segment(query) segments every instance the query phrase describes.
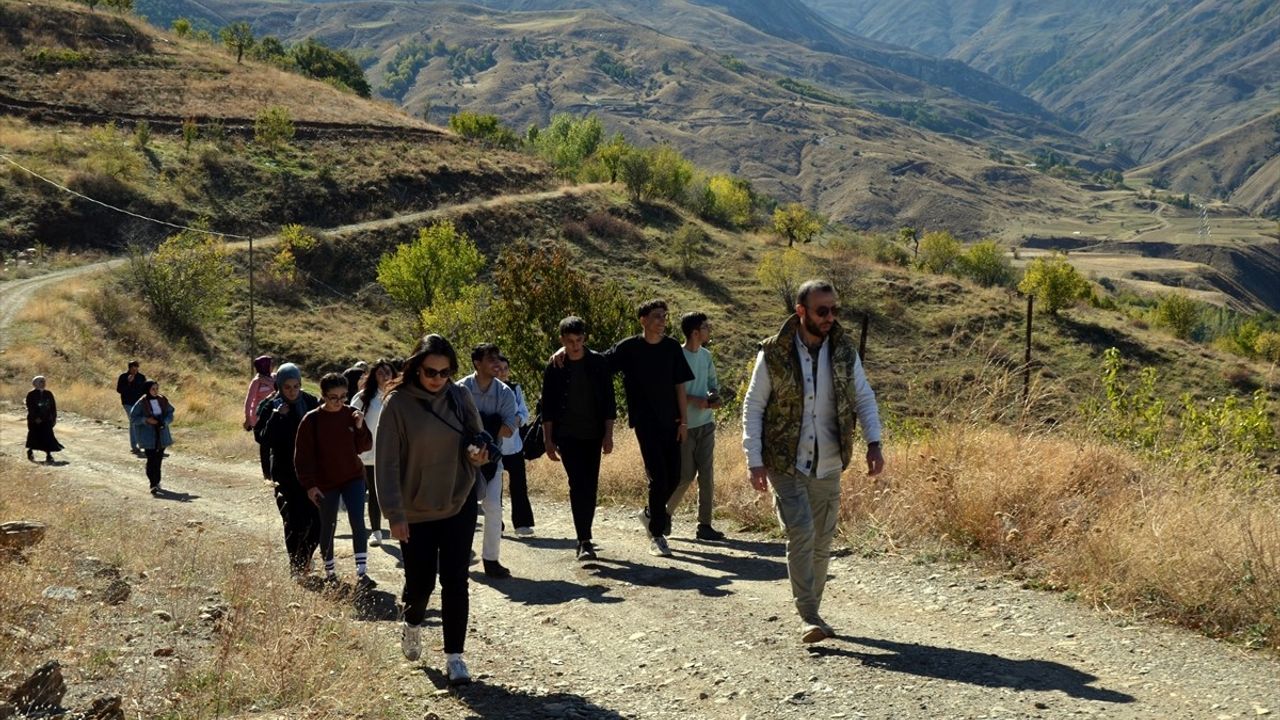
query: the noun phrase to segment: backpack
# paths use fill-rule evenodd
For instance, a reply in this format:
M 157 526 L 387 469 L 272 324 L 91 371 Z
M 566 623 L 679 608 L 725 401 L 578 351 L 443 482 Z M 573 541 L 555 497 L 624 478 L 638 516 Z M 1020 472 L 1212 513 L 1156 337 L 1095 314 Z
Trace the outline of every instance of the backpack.
M 255 442 L 261 445 L 266 443 L 265 432 L 266 424 L 270 414 L 265 411 L 268 405 L 274 405 L 274 401 L 279 398 L 279 393 L 276 391 L 264 398 L 258 405 L 256 414 L 257 420 L 252 430 Z
M 525 429 L 521 439 L 523 447 L 522 453 L 526 461 L 535 460 L 545 454 L 545 442 L 543 431 L 542 403 L 540 399 L 536 406 L 536 411 L 534 419 Z

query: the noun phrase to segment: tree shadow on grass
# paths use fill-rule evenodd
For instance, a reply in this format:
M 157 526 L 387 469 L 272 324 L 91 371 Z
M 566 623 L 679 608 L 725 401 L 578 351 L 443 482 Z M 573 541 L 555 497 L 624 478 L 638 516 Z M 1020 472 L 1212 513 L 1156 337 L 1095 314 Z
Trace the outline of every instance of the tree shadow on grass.
M 837 637 L 836 640 L 877 649 L 886 652 L 870 652 L 823 645 L 809 646 L 809 653 L 822 657 L 845 657 L 858 660 L 864 665 L 889 671 L 989 687 L 1003 687 L 1023 691 L 1060 691 L 1072 697 L 1108 703 L 1132 703 L 1136 699 L 1128 694 L 1091 686 L 1097 677 L 1060 663 L 1042 660 L 1015 660 L 988 653 L 860 637 Z
M 423 671 L 431 683 L 439 690 L 447 690 L 473 714 L 467 717 L 502 719 L 515 716 L 533 719 L 559 720 L 566 717 L 587 718 L 594 720 L 622 720 L 625 716 L 616 711 L 602 707 L 580 696 L 569 693 L 559 692 L 536 696 L 487 682 L 480 678 L 466 685 L 450 686 L 447 677 L 441 669 L 423 666 Z M 443 658 L 438 664 L 443 665 Z
M 1056 325 L 1063 336 L 1081 344 L 1089 346 L 1099 351 L 1114 347 L 1118 349 L 1124 358 L 1147 365 L 1167 362 L 1168 357 L 1161 351 L 1142 344 L 1120 330 L 1106 327 L 1095 323 L 1084 322 L 1064 316 L 1059 316 Z

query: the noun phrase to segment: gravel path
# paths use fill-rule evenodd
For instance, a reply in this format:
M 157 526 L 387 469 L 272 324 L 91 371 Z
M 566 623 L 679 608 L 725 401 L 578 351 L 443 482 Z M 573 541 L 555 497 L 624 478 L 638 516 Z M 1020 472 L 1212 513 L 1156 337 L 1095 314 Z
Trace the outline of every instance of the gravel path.
M 1061 595 L 1022 589 L 1012 581 L 945 565 L 917 565 L 895 557 L 866 559 L 847 554 L 833 560 L 824 613 L 841 636 L 815 646 L 801 646 L 790 602 L 780 541 L 735 532 L 722 544 L 693 541 L 689 518 L 678 518 L 672 558 L 651 558 L 633 511 L 606 507 L 596 521 L 601 560 L 583 566 L 572 559 L 572 524 L 566 504 L 535 498 L 539 535 L 529 539 L 504 538 L 503 559 L 516 576 L 499 582 L 474 572 L 468 658 L 477 683 L 455 691 L 444 691 L 435 614 L 423 663 L 397 661 L 397 626 L 389 621 L 360 622 L 361 629 L 386 640 L 389 672 L 400 674 L 403 697 L 386 700 L 419 705 L 429 718 L 890 718 L 1241 718 L 1280 713 L 1280 662 L 1216 642 L 1179 629 L 1129 621 L 1066 602 Z M 123 451 L 122 427 L 68 416 L 59 423 L 69 492 L 93 493 L 137 504 L 140 515 L 202 520 L 212 530 L 225 525 L 262 537 L 261 550 L 283 565 L 278 515 L 255 465 L 188 456 L 178 446 L 165 464 L 167 499 L 149 497 L 140 462 Z M 373 549 L 370 573 L 380 581 L 386 607 L 402 581 L 394 548 Z M 0 420 L 5 452 L 17 454 L 24 424 L 17 408 L 9 406 Z M 350 545 L 339 541 L 339 570 L 350 573 Z

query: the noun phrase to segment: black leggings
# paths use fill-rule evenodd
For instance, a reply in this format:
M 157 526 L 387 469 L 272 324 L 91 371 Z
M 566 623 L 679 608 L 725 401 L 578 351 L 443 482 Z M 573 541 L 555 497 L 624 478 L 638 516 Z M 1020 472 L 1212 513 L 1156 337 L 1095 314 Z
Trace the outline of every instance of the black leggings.
M 276 503 L 283 522 L 285 545 L 290 561 L 291 569 L 296 572 L 303 572 L 314 554 L 319 544 L 321 533 L 319 512 L 292 473 L 279 472 L 274 479 Z
M 509 493 L 511 501 L 511 514 L 512 524 L 514 528 L 531 527 L 535 525 L 533 512 L 529 498 L 525 460 L 522 452 L 503 456 L 502 466 L 509 476 Z
M 367 505 L 368 507 L 369 529 L 370 532 L 381 530 L 381 522 L 382 518 L 380 508 L 378 504 L 375 480 L 375 466 L 369 465 L 364 465 L 366 484 L 368 495 Z
M 146 474 L 151 488 L 158 488 L 161 483 L 161 465 L 164 452 L 163 448 L 149 448 L 145 449 L 146 463 Z
M 468 569 L 477 519 L 477 500 L 475 488 L 457 515 L 445 519 L 409 524 L 410 541 L 400 543 L 405 573 L 405 581 L 402 596 L 405 623 L 422 625 L 426 610 L 438 574 L 441 587 L 441 612 L 445 653 L 463 653 L 469 612 Z

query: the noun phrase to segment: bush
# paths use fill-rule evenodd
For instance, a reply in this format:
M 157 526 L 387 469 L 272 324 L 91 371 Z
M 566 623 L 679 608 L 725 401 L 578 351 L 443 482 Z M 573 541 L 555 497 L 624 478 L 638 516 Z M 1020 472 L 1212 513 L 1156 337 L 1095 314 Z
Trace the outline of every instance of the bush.
M 1258 356 L 1267 361 L 1273 363 L 1280 363 L 1280 332 L 1269 331 L 1259 333 L 1254 344 L 1254 350 Z
M 87 159 L 89 167 L 98 172 L 126 182 L 135 178 L 142 170 L 141 158 L 131 147 L 113 120 L 90 131 L 89 136 L 90 151 Z
M 694 166 L 673 146 L 663 145 L 650 151 L 651 161 L 650 193 L 652 197 L 678 202 L 684 200 L 685 190 L 693 176 Z
M 484 258 L 476 246 L 466 234 L 457 231 L 451 221 L 441 221 L 419 231 L 418 238 L 412 243 L 400 245 L 395 251 L 381 257 L 377 269 L 377 281 L 398 306 L 416 318 L 439 301 L 452 301 L 458 298 L 465 287 L 473 283 L 477 274 L 484 264 Z
M 1042 311 L 1055 316 L 1061 309 L 1074 305 L 1077 301 L 1090 295 L 1091 287 L 1086 279 L 1060 254 L 1055 254 L 1049 258 L 1037 258 L 1030 263 L 1018 288 L 1022 292 L 1034 296 L 1039 304 Z
M 768 253 L 762 259 L 756 271 L 757 279 L 783 303 L 786 312 L 791 313 L 795 311 L 796 293 L 800 285 L 813 274 L 812 264 L 808 257 L 793 247 Z
M 333 78 L 355 92 L 361 97 L 369 97 L 372 90 L 358 61 L 347 51 L 331 49 L 313 38 L 309 38 L 290 49 L 289 54 L 293 64 L 303 74 L 314 79 Z
M 576 244 L 584 244 L 589 238 L 589 233 L 587 228 L 583 223 L 575 221 L 566 221 L 562 227 L 562 236 L 567 240 Z
M 531 129 L 529 136 L 530 143 L 540 155 L 549 161 L 560 175 L 575 179 L 585 162 L 599 147 L 603 138 L 603 126 L 599 118 L 591 114 L 578 120 L 567 114 L 557 114 L 544 130 Z
M 256 118 L 254 129 L 256 142 L 272 150 L 277 150 L 285 146 L 294 137 L 295 131 L 288 109 L 281 106 L 271 106 L 261 111 Z
M 1202 309 L 1202 305 L 1184 294 L 1174 292 L 1162 294 L 1154 311 L 1157 324 L 1168 329 L 1177 337 L 1184 340 L 1190 339 L 1193 333 L 1200 324 Z
M 484 144 L 505 149 L 514 149 L 520 146 L 520 140 L 511 129 L 502 124 L 497 116 L 492 114 L 480 114 L 468 111 L 462 111 L 449 118 L 449 128 L 465 138 L 480 140 Z
M 672 254 L 680 263 L 681 271 L 687 275 L 704 256 L 706 247 L 710 241 L 710 237 L 703 228 L 694 223 L 686 223 L 673 234 L 670 241 L 670 249 Z
M 633 225 L 625 220 L 618 218 L 607 212 L 600 211 L 589 214 L 585 221 L 585 227 L 592 234 L 604 239 L 636 239 L 640 237 L 640 231 Z
M 792 246 L 797 242 L 808 243 L 821 232 L 826 223 L 824 218 L 817 213 L 811 211 L 800 203 L 791 203 L 776 209 L 773 214 L 773 230 L 782 238 L 788 240 L 788 247 Z
M 726 175 L 716 175 L 708 180 L 707 189 L 710 205 L 707 219 L 730 227 L 742 227 L 750 224 L 752 217 L 752 200 L 749 192 L 743 184 Z
M 993 240 L 987 240 L 974 244 L 958 258 L 957 265 L 960 274 L 985 287 L 1010 285 L 1015 277 L 1012 264 L 1003 247 Z
M 221 241 L 215 236 L 197 230 L 183 231 L 168 238 L 149 256 L 136 251 L 131 252 L 130 267 L 134 282 L 161 330 L 171 336 L 189 333 L 201 333 L 207 324 L 221 317 L 238 283 L 234 275 L 227 272 L 226 254 Z
M 633 202 L 639 202 L 648 199 L 651 194 L 653 171 L 652 161 L 649 153 L 641 150 L 635 150 L 624 155 L 621 159 L 619 165 L 619 176 L 627 189 L 629 196 Z
M 921 240 L 917 260 L 918 267 L 932 273 L 939 274 L 954 272 L 963 251 L 961 244 L 949 231 L 936 231 L 925 234 Z

